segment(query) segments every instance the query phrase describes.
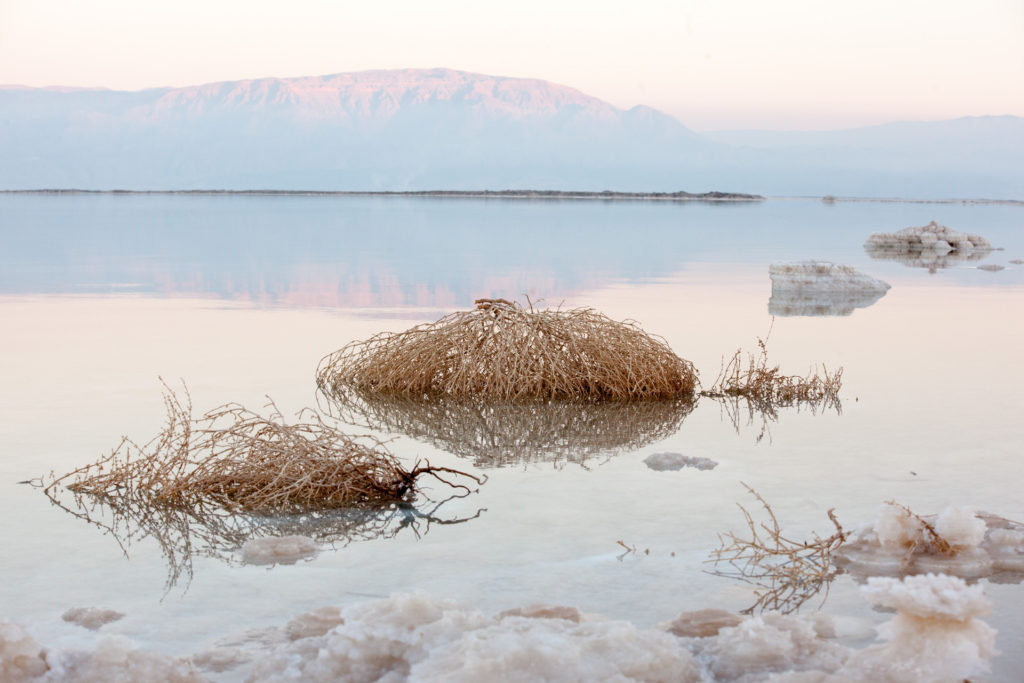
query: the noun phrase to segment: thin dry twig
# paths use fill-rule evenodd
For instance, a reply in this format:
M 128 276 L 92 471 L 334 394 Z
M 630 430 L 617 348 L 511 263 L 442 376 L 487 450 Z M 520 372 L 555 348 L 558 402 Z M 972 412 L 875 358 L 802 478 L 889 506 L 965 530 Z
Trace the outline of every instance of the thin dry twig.
M 481 397 L 502 400 L 553 399 L 562 400 L 613 400 L 660 399 L 692 396 L 699 383 L 693 364 L 675 355 L 664 340 L 646 333 L 634 321 L 616 322 L 589 308 L 540 310 L 528 301 L 528 308 L 504 299 L 478 299 L 473 310 L 453 313 L 429 324 L 420 325 L 399 333 L 381 333 L 367 340 L 353 342 L 322 359 L 317 371 L 317 384 L 326 394 L 335 394 L 349 387 L 382 394 L 413 396 Z
M 828 586 L 837 573 L 832 562 L 832 553 L 846 541 L 847 536 L 831 509 L 826 513 L 837 530 L 834 534 L 824 539 L 815 534 L 810 541 L 797 541 L 785 536 L 771 506 L 751 487 L 743 483 L 744 487 L 761 505 L 768 518 L 768 522 L 757 522 L 743 505 L 737 504 L 744 515 L 750 538 L 730 532 L 719 534 L 720 547 L 713 551 L 710 560 L 716 567 L 714 574 L 742 580 L 755 585 L 756 602 L 743 612 L 750 614 L 757 610 L 775 610 L 785 613 L 793 612 L 809 599 Z M 723 561 L 733 567 L 733 571 L 722 571 L 717 568 Z

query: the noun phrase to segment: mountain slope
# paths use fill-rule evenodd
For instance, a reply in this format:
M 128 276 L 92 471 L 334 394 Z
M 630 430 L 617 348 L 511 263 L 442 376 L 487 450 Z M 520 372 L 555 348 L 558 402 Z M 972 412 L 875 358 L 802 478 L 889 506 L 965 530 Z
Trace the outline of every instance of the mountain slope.
M 775 195 L 835 195 L 1024 198 L 1024 118 L 986 117 L 929 123 L 897 123 L 845 131 L 803 133 L 733 132 L 698 135 L 670 116 L 644 106 L 623 110 L 571 88 L 534 79 L 505 78 L 443 69 L 409 69 L 284 79 L 272 78 L 130 92 L 90 89 L 0 87 L 0 189 L 64 188 L 105 189 L 291 189 L 324 190 L 528 189 L 652 191 L 733 191 Z

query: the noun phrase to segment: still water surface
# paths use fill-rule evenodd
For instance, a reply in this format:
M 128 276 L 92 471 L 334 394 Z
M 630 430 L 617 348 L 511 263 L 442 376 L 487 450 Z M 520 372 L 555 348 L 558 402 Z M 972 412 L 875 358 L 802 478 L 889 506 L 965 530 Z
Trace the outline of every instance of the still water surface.
M 125 634 L 149 649 L 185 656 L 248 628 L 280 624 L 313 607 L 420 589 L 492 612 L 539 601 L 567 605 L 648 626 L 702 606 L 742 609 L 754 600 L 748 586 L 706 573 L 718 532 L 742 528 L 743 481 L 760 491 L 794 535 L 829 531 L 828 507 L 849 527 L 872 520 L 881 502 L 894 498 L 924 515 L 960 503 L 1024 521 L 1024 425 L 1019 387 L 1024 386 L 1024 267 L 1009 262 L 1024 257 L 1024 207 L 991 205 L 860 203 L 773 200 L 753 205 L 260 197 L 1 196 L 0 311 L 0 515 L 0 616 L 28 624 L 39 641 L 59 647 L 87 647 L 96 636 L 59 619 L 68 607 L 97 606 L 126 613 L 102 633 Z M 437 518 L 461 523 L 418 522 L 377 540 L 340 541 L 310 561 L 270 568 L 243 565 L 229 547 L 219 557 L 193 557 L 192 574 L 167 587 L 169 564 L 152 537 L 126 545 L 52 505 L 39 489 L 18 482 L 92 462 L 127 434 L 145 442 L 164 422 L 158 377 L 187 382 L 197 413 L 232 400 L 260 408 L 270 395 L 286 414 L 317 403 L 313 374 L 319 358 L 353 340 L 435 319 L 480 297 L 520 298 L 525 294 L 553 305 L 591 306 L 616 319 L 633 318 L 698 367 L 706 384 L 712 382 L 724 357 L 770 332 L 769 353 L 785 372 L 804 374 L 815 363 L 844 368 L 841 412 L 780 411 L 776 421 L 733 422 L 718 403 L 702 400 L 691 413 L 625 419 L 633 437 L 615 438 L 624 421 L 609 414 L 585 417 L 610 435 L 605 449 L 575 429 L 585 418 L 566 416 L 561 422 L 509 417 L 502 424 L 541 435 L 512 454 L 480 453 L 479 443 L 379 432 L 402 459 L 480 470 L 490 478 L 477 494 L 443 504 Z M 768 264 L 813 258 L 849 265 L 893 285 L 881 300 L 846 315 L 771 317 Z M 933 221 L 983 236 L 1004 250 L 934 271 L 870 257 L 861 246 L 869 234 Z M 988 584 L 1001 651 L 990 680 L 1013 680 L 1024 642 L 1024 585 Z M 885 619 L 860 600 L 854 580 L 841 576 L 821 609 L 877 623 Z M 653 471 L 642 460 L 666 450 L 716 461 L 712 470 Z M 1007 266 L 997 273 L 976 269 L 987 262 Z M 623 556 L 619 540 L 639 550 Z

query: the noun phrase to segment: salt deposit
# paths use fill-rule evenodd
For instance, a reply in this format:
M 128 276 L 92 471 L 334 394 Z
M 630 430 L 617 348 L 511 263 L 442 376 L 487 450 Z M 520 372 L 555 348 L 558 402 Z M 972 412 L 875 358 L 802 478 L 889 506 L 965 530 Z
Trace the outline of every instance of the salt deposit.
M 836 562 L 848 572 L 861 576 L 894 575 L 932 571 L 968 578 L 976 578 L 1000 573 L 1004 579 L 1024 580 L 1024 525 L 990 514 L 962 507 L 948 507 L 937 515 L 917 516 L 902 506 L 887 502 L 881 508 L 875 522 L 860 529 L 836 551 Z
M 255 538 L 245 543 L 242 548 L 243 563 L 261 565 L 268 564 L 289 564 L 316 554 L 318 549 L 316 541 L 309 537 L 294 535 L 288 536 Z
M 1006 268 L 1002 265 L 994 264 L 986 264 L 984 265 L 977 266 L 977 269 L 980 270 L 992 272 L 997 272 Z
M 89 608 L 72 608 L 68 610 L 62 615 L 62 619 L 67 622 L 76 624 L 85 628 L 92 630 L 97 630 L 106 624 L 123 618 L 125 614 L 115 611 L 91 607 Z
M 42 683 L 94 683 L 102 681 L 116 681 L 120 683 L 146 683 L 150 681 L 164 681 L 170 683 L 196 683 L 206 680 L 196 672 L 190 661 L 137 650 L 124 638 L 101 638 L 92 651 L 55 651 L 44 648 L 21 627 L 6 620 L 0 620 L 0 680 L 4 683 L 18 683 L 30 681 Z
M 125 639 L 103 638 L 92 652 L 47 651 L 20 626 L 0 620 L 0 681 L 200 681 L 199 666 L 215 680 L 226 670 L 231 680 L 272 681 L 535 681 L 761 681 L 766 679 L 796 681 L 955 681 L 984 672 L 995 651 L 995 631 L 979 620 L 990 608 L 980 586 L 969 587 L 957 577 L 929 575 L 903 579 L 873 578 L 862 591 L 875 604 L 899 611 L 877 630 L 884 641 L 858 651 L 836 642 L 833 620 L 825 615 L 791 616 L 770 613 L 746 618 L 716 609 L 685 614 L 662 628 L 640 628 L 628 622 L 601 618 L 564 606 L 534 605 L 492 615 L 423 594 L 401 595 L 342 607 L 323 608 L 298 616 L 282 628 L 196 655 L 191 661 L 137 651 Z M 964 539 L 976 533 L 967 523 Z
M 772 284 L 772 293 L 769 302 L 769 314 L 781 316 L 841 316 L 850 315 L 854 309 L 870 306 L 883 296 L 891 288 L 888 284 L 857 271 L 851 267 L 816 261 L 807 261 L 790 264 L 774 264 L 770 266 L 769 273 Z
M 647 467 L 656 471 L 677 471 L 685 467 L 701 470 L 709 470 L 715 468 L 718 463 L 708 458 L 685 455 L 673 452 L 653 453 L 643 460 Z
M 898 260 L 909 266 L 927 268 L 932 272 L 940 268 L 945 268 L 957 262 L 979 260 L 989 254 L 993 248 L 989 241 L 980 235 L 961 233 L 933 221 L 925 226 L 909 227 L 894 233 L 875 233 L 869 236 L 864 246 L 868 254 L 874 259 Z

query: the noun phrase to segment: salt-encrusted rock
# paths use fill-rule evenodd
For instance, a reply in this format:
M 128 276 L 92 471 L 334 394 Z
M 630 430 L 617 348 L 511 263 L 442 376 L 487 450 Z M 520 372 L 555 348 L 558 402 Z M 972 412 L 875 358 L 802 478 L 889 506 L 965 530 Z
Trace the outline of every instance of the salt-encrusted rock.
M 67 622 L 76 624 L 85 628 L 92 630 L 97 630 L 106 624 L 123 618 L 124 614 L 120 612 L 92 607 L 87 608 L 72 608 L 68 610 L 62 615 L 62 619 Z
M 981 585 L 968 586 L 961 578 L 943 575 L 927 574 L 900 579 L 872 576 L 862 590 L 874 604 L 899 610 L 894 618 L 879 627 L 879 634 L 888 642 L 867 648 L 850 658 L 847 668 L 838 674 L 855 673 L 859 680 L 916 681 L 960 681 L 988 670 L 988 660 L 996 654 L 995 643 L 996 631 L 975 617 L 988 615 L 991 608 Z
M 817 261 L 808 261 L 789 264 L 772 264 L 769 269 L 772 286 L 772 292 L 768 307 L 771 314 L 781 316 L 835 316 L 850 315 L 854 309 L 872 305 L 888 291 L 890 285 L 847 266 Z
M 941 268 L 945 268 L 955 263 L 982 259 L 991 252 L 993 248 L 990 242 L 980 235 L 961 233 L 932 221 L 928 225 L 909 227 L 894 233 L 875 233 L 869 236 L 864 245 L 866 251 L 873 259 L 898 260 L 909 266 L 928 268 L 932 273 Z
M 316 542 L 312 539 L 304 536 L 293 535 L 278 537 L 263 537 L 250 540 L 242 548 L 243 561 L 247 564 L 288 564 L 315 555 L 318 549 Z
M 722 609 L 708 608 L 684 613 L 664 626 L 665 630 L 679 637 L 701 638 L 716 636 L 723 628 L 734 627 L 742 622 L 743 618 L 736 614 Z
M 718 463 L 708 458 L 684 455 L 676 452 L 653 453 L 643 460 L 647 467 L 656 471 L 677 471 L 686 467 L 702 470 L 709 470 L 715 468 Z
M 836 563 L 855 576 L 897 575 L 915 573 L 936 572 L 968 578 L 984 577 L 999 574 L 1003 580 L 1024 580 L 1024 525 L 998 516 L 964 507 L 948 507 L 937 515 L 915 516 L 902 506 L 887 503 L 882 506 L 875 522 L 856 531 L 836 552 Z M 928 526 L 937 534 L 938 539 L 929 531 Z

